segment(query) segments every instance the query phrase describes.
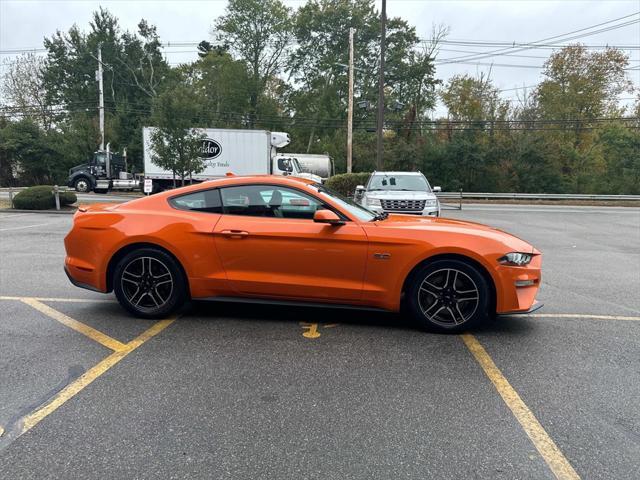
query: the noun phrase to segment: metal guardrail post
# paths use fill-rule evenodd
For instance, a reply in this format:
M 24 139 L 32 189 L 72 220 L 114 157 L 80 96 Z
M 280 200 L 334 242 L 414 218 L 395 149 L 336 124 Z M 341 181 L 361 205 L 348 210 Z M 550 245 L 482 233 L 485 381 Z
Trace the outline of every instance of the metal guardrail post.
M 10 207 L 8 208 L 14 208 L 13 201 L 13 193 L 12 186 L 9 186 L 9 203 Z
M 59 189 L 58 185 L 55 185 L 53 191 L 55 199 L 56 210 L 60 210 L 60 206 Z
M 462 201 L 463 197 L 462 192 L 463 191 L 462 188 L 460 188 L 459 193 L 460 193 L 459 198 L 459 210 L 462 210 Z

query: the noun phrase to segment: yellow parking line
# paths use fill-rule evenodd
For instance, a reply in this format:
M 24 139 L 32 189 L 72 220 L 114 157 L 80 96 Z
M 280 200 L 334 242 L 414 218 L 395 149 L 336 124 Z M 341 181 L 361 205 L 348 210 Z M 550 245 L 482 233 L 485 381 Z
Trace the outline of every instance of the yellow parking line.
M 74 396 L 124 358 L 131 352 L 162 331 L 177 319 L 176 317 L 168 319 L 159 321 L 152 326 L 136 338 L 123 346 L 123 348 L 111 354 L 63 389 L 46 404 L 37 410 L 24 417 L 20 435 L 28 431 Z
M 121 350 L 125 348 L 125 344 L 87 325 L 67 316 L 60 312 L 39 301 L 32 298 L 22 298 L 21 301 L 39 311 L 74 330 L 112 350 L 117 351 Z
M 560 480 L 574 480 L 580 478 L 566 458 L 536 418 L 500 371 L 484 348 L 472 334 L 462 334 L 461 336 L 465 344 L 480 365 L 487 376 L 491 381 L 504 401 L 523 428 L 536 448 L 543 458 L 555 476 Z
M 640 316 L 628 316 L 606 315 L 579 314 L 547 314 L 542 313 L 538 314 L 528 314 L 528 316 L 539 318 L 580 318 L 604 320 L 613 320 L 636 321 L 640 321 Z

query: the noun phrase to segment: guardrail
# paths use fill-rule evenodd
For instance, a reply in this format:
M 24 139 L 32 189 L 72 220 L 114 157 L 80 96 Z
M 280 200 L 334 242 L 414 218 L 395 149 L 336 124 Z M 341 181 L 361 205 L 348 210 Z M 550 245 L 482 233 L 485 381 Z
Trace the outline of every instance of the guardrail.
M 640 201 L 640 195 L 606 195 L 584 194 L 557 194 L 535 193 L 489 193 L 467 192 L 440 192 L 436 194 L 438 198 L 450 200 L 467 199 L 476 199 L 495 200 L 499 199 L 520 200 L 569 200 L 614 201 Z
M 59 194 L 66 192 L 71 190 L 65 186 L 61 187 L 57 185 L 54 185 L 51 192 L 54 196 L 56 210 L 59 211 L 61 206 L 60 201 Z M 17 194 L 18 193 L 28 187 L 10 187 L 6 188 L 1 188 L 0 191 L 8 191 L 9 202 L 10 206 L 9 208 L 14 209 L 13 199 L 14 195 L 14 190 L 17 190 Z

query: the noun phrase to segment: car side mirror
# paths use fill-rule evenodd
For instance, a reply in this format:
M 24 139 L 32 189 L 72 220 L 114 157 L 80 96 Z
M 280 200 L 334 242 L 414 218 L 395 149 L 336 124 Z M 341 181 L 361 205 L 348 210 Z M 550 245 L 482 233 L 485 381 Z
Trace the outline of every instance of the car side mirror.
M 442 190 L 443 189 L 439 186 L 434 186 L 432 190 L 434 191 L 432 192 L 441 192 Z
M 322 223 L 334 225 L 341 225 L 345 222 L 334 212 L 330 210 L 326 209 L 319 209 L 321 210 L 316 210 L 313 217 L 313 221 L 317 223 Z

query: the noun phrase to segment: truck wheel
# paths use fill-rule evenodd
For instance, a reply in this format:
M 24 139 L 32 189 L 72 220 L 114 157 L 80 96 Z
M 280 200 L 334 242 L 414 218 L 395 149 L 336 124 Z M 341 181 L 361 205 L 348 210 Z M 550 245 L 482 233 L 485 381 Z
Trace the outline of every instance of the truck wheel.
M 79 177 L 74 183 L 74 187 L 77 192 L 84 193 L 88 192 L 90 189 L 90 181 L 85 177 Z

